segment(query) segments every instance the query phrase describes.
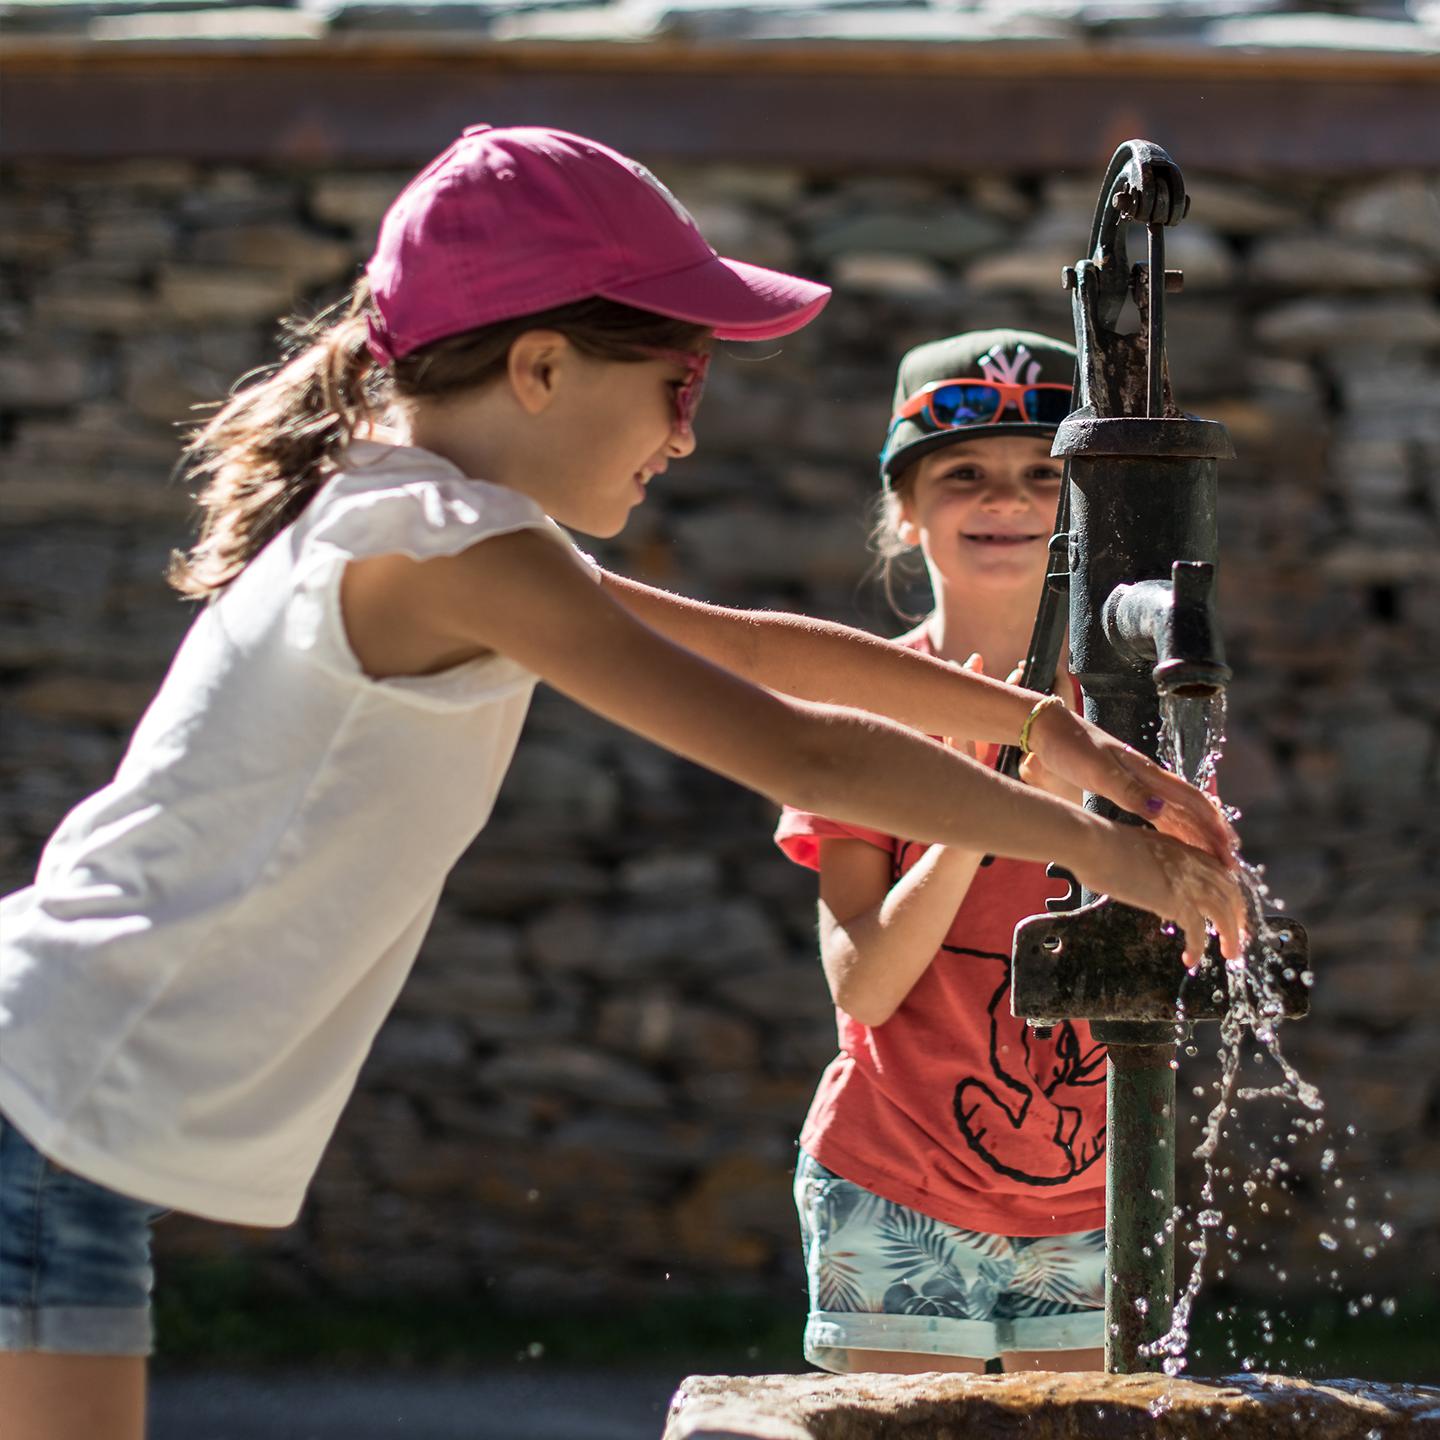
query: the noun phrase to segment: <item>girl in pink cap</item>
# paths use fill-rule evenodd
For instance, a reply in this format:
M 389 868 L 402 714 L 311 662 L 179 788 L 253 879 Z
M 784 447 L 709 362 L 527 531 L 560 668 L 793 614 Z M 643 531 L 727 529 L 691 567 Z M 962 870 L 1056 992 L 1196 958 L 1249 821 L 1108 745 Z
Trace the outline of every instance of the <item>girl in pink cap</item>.
M 287 362 L 239 390 L 190 444 L 191 473 L 202 480 L 200 538 L 171 574 L 180 592 L 205 602 L 111 781 L 60 822 L 30 886 L 0 901 L 0 1404 L 8 1440 L 137 1440 L 143 1430 L 152 1220 L 166 1208 L 245 1225 L 289 1225 L 371 1043 L 411 966 L 449 869 L 486 822 L 538 679 L 635 732 L 776 799 L 891 833 L 1067 865 L 1091 886 L 1177 920 L 1197 948 L 1213 921 L 1229 954 L 1241 951 L 1243 917 L 1226 825 L 1200 794 L 1043 698 L 831 624 L 706 607 L 600 571 L 559 527 L 613 536 L 669 464 L 694 450 L 693 418 L 713 339 L 781 336 L 811 320 L 828 298 L 823 286 L 717 257 L 670 194 L 641 167 L 599 144 L 551 130 L 475 128 L 422 171 L 386 214 L 374 258 L 347 308 L 304 336 Z M 1052 796 L 998 778 L 925 734 L 998 743 L 1022 735 L 1051 773 L 1155 819 L 1157 831 L 1113 825 Z

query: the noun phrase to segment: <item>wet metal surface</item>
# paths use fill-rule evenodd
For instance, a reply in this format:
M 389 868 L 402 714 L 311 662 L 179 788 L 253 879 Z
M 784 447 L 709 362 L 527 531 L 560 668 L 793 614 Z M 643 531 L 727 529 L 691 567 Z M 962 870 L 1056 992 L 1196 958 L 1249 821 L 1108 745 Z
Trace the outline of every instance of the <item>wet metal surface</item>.
M 1068 913 L 1033 917 L 1016 928 L 1011 1009 L 1016 1015 L 1044 1019 L 1153 1021 L 1164 1026 L 1166 1035 L 1173 1037 L 1177 1014 L 1182 1006 L 1185 1021 L 1220 1019 L 1226 1008 L 1226 987 L 1221 962 L 1212 944 L 1205 963 L 1190 975 L 1182 962 L 1180 938 L 1163 936 L 1153 918 L 1106 901 Z M 1308 1014 L 1309 990 L 1302 978 L 1307 950 L 1305 930 L 1300 924 L 1290 921 L 1277 941 L 1278 959 L 1261 961 L 1270 972 L 1273 987 L 1285 1000 L 1284 1016 L 1292 1018 Z

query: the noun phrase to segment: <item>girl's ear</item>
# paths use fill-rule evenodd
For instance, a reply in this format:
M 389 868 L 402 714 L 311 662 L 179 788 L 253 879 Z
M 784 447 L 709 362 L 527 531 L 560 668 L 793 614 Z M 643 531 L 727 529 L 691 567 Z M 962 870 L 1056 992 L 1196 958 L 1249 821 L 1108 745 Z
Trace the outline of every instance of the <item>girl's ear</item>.
M 920 527 L 913 516 L 908 496 L 899 500 L 898 516 L 896 521 L 895 534 L 902 544 L 913 548 L 920 544 Z
M 538 415 L 548 408 L 553 401 L 573 352 L 566 337 L 558 331 L 539 329 L 523 332 L 512 344 L 507 356 L 507 377 L 516 400 L 528 414 Z

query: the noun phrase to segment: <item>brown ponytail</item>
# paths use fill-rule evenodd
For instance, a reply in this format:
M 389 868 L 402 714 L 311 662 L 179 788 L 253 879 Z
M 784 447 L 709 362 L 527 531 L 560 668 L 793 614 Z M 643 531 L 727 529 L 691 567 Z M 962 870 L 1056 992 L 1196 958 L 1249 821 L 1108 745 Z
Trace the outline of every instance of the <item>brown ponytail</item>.
M 234 395 L 208 423 L 191 436 L 182 460 L 188 478 L 206 480 L 196 499 L 203 512 L 199 538 L 188 554 L 174 553 L 168 573 L 169 582 L 187 598 L 204 599 L 226 586 L 273 537 L 298 517 L 323 481 L 326 461 L 376 412 L 379 372 L 367 346 L 368 289 L 362 280 L 349 297 L 308 323 L 289 322 L 284 335 L 288 358 Z
M 289 322 L 285 330 L 288 358 L 236 393 L 188 442 L 181 464 L 188 478 L 204 481 L 196 499 L 203 512 L 199 537 L 188 554 L 173 554 L 168 581 L 187 598 L 206 599 L 221 591 L 265 545 L 299 516 L 331 473 L 333 461 L 360 428 L 380 418 L 393 400 L 444 394 L 489 383 L 503 374 L 511 343 L 528 329 L 560 330 L 583 354 L 602 359 L 639 362 L 645 348 L 694 349 L 708 337 L 709 329 L 598 298 L 508 320 L 433 342 L 384 369 L 368 350 L 368 321 L 374 306 L 363 278 L 347 298 L 309 322 Z

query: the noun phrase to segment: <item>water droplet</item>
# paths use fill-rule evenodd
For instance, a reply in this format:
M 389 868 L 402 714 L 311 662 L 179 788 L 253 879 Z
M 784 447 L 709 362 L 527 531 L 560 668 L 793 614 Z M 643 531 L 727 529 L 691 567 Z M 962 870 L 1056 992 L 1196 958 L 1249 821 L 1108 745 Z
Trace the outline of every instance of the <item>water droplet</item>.
M 1327 1251 L 1334 1251 L 1338 1249 L 1338 1242 L 1330 1235 L 1326 1232 L 1321 1231 L 1318 1237 L 1320 1243 Z

